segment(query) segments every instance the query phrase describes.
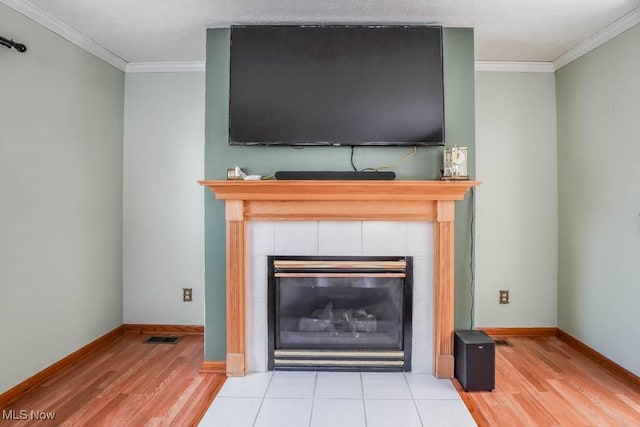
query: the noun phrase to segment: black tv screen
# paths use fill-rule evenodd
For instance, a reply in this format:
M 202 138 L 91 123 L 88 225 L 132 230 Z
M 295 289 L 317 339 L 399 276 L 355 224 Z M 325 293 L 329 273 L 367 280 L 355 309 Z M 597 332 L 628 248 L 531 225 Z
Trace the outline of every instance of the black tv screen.
M 232 26 L 231 31 L 230 96 L 229 105 L 229 144 L 236 145 L 444 145 L 444 106 L 441 27 L 415 26 Z

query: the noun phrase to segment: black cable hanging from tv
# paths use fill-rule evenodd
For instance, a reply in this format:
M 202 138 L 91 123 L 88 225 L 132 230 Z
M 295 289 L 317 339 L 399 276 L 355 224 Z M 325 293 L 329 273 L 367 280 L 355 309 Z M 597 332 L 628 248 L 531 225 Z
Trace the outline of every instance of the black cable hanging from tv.
M 7 39 L 1 36 L 0 37 L 0 45 L 2 45 L 10 49 L 11 47 L 15 48 L 18 52 L 22 53 L 26 52 L 27 48 L 24 44 L 19 43 L 15 42 L 11 39 Z

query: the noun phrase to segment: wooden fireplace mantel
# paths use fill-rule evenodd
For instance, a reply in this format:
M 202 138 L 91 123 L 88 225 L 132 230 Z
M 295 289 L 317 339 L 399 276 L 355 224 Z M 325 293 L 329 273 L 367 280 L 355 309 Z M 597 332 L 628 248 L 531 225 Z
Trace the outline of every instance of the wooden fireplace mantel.
M 228 376 L 241 376 L 245 374 L 247 361 L 245 336 L 246 314 L 245 310 L 246 222 L 253 220 L 360 220 L 431 221 L 435 222 L 434 237 L 434 374 L 439 378 L 452 378 L 454 370 L 453 347 L 454 315 L 454 226 L 455 200 L 462 200 L 469 189 L 481 183 L 476 181 L 225 181 L 203 180 L 198 183 L 214 192 L 217 199 L 225 200 L 226 238 L 226 260 L 227 346 L 226 369 Z

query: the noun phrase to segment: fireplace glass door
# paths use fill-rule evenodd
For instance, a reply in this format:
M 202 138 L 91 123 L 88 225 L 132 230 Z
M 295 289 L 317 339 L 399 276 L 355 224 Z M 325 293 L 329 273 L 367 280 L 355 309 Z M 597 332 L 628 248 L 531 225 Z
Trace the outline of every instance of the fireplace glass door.
M 411 327 L 411 289 L 410 258 L 406 257 L 269 257 L 269 369 L 287 368 L 328 369 L 377 370 L 384 369 L 400 370 L 408 368 L 406 355 L 410 353 Z

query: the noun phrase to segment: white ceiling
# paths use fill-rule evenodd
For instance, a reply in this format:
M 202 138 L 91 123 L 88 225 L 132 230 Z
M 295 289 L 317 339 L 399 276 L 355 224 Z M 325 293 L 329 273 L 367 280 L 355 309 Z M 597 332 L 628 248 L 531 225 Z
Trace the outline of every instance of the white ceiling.
M 0 0 L 9 5 L 35 6 L 128 62 L 205 61 L 205 28 L 224 27 L 232 24 L 273 23 L 389 23 L 434 24 L 450 27 L 475 27 L 476 60 L 493 61 L 552 61 L 639 6 L 639 0 L 270 0 L 29 0 Z

